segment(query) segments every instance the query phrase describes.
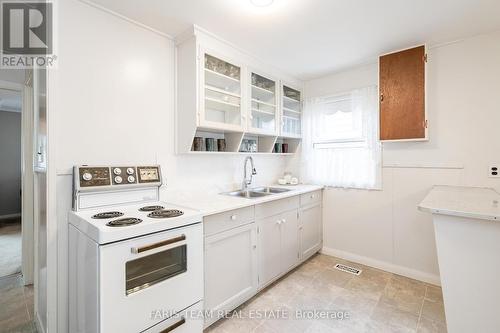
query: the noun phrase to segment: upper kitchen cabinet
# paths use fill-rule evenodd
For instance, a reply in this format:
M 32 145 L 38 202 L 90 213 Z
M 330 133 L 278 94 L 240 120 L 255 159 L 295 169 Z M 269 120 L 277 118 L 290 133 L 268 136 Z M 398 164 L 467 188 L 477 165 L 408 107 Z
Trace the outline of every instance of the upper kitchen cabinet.
M 212 128 L 226 130 L 243 131 L 242 98 L 242 66 L 233 61 L 227 61 L 202 50 L 202 56 L 204 63 L 200 76 L 201 80 L 201 85 L 200 108 L 198 118 L 198 126 L 206 128 Z
M 300 90 L 296 88 L 293 88 L 286 84 L 282 84 L 282 124 L 281 135 L 284 137 L 298 138 L 301 137 L 301 129 L 302 119 L 301 115 L 302 109 L 302 94 Z
M 416 141 L 427 140 L 427 125 L 425 101 L 425 65 L 427 60 L 426 56 L 425 45 L 386 55 L 380 57 L 379 62 L 380 115 L 380 140 L 385 141 Z
M 256 134 L 275 135 L 278 133 L 277 120 L 279 116 L 278 101 L 278 81 L 257 73 L 254 71 L 250 71 L 250 94 L 251 98 L 250 103 L 248 127 L 248 132 Z
M 266 65 L 252 57 L 247 53 L 198 27 L 194 26 L 176 38 L 176 153 L 241 153 L 290 154 L 295 153 L 299 145 L 298 141 L 288 142 L 287 140 L 300 140 L 300 89 L 294 88 L 282 88 L 281 79 L 292 83 L 294 87 L 301 86 L 301 82 Z M 287 92 L 286 113 L 282 112 L 281 104 L 283 89 Z M 285 117 L 295 118 L 293 122 L 286 121 L 282 131 L 281 122 Z

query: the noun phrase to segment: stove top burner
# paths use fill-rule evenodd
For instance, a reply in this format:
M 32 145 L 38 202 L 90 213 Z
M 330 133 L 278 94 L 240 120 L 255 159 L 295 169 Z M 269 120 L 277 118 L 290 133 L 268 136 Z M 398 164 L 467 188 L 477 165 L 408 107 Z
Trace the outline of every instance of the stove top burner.
M 164 208 L 163 206 L 157 205 L 153 205 L 151 206 L 145 206 L 139 209 L 139 211 L 147 212 L 151 212 L 159 210 L 163 210 Z
M 154 211 L 149 214 L 148 213 L 148 217 L 153 218 L 171 218 L 180 216 L 184 214 L 184 212 L 179 210 L 173 209 L 161 209 L 163 210 L 158 210 Z
M 115 211 L 112 211 L 108 212 L 104 212 L 96 214 L 92 216 L 92 219 L 104 219 L 115 218 L 125 215 L 121 212 Z
M 137 218 L 121 218 L 123 219 L 119 219 L 108 222 L 106 225 L 112 227 L 123 227 L 137 224 L 142 222 L 142 220 Z

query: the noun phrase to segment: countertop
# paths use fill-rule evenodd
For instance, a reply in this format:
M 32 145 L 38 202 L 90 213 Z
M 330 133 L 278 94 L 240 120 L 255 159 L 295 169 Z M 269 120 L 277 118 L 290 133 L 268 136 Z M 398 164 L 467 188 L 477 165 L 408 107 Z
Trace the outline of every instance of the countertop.
M 485 220 L 500 221 L 500 194 L 492 188 L 464 187 L 454 186 L 434 186 L 433 188 L 425 198 L 418 206 L 419 210 L 436 214 L 447 215 Z
M 198 193 L 194 193 L 179 195 L 167 195 L 167 196 L 165 201 L 176 205 L 190 207 L 199 210 L 205 216 L 211 215 L 235 209 L 242 208 L 267 202 L 277 200 L 310 192 L 322 189 L 322 186 L 300 184 L 293 186 L 271 185 L 271 187 L 284 188 L 290 189 L 290 191 L 257 198 L 249 199 L 238 197 L 234 197 L 222 194 Z

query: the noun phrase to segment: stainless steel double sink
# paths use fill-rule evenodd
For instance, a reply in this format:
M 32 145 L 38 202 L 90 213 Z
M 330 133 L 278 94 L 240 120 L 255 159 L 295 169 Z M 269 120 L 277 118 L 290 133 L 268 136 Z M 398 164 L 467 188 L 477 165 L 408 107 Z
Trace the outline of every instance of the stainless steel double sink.
M 236 197 L 240 197 L 249 199 L 253 199 L 262 197 L 286 192 L 291 191 L 291 189 L 278 188 L 274 187 L 259 187 L 255 188 L 251 188 L 246 190 L 240 190 L 229 192 L 221 193 L 224 195 L 232 196 Z

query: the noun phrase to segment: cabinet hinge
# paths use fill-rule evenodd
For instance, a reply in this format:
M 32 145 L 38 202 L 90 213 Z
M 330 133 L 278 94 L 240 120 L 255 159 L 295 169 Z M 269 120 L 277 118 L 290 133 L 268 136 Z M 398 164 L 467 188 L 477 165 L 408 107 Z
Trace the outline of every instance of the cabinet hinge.
M 258 281 L 258 284 L 260 284 L 260 276 L 257 277 Z
M 428 120 L 424 120 L 423 125 L 423 127 L 427 129 L 428 127 Z
M 260 227 L 257 227 L 257 233 L 260 233 Z
M 423 59 L 423 60 L 426 64 L 428 61 L 428 55 L 426 54 L 424 54 Z
M 298 251 L 297 256 L 297 258 L 300 259 L 300 253 Z

